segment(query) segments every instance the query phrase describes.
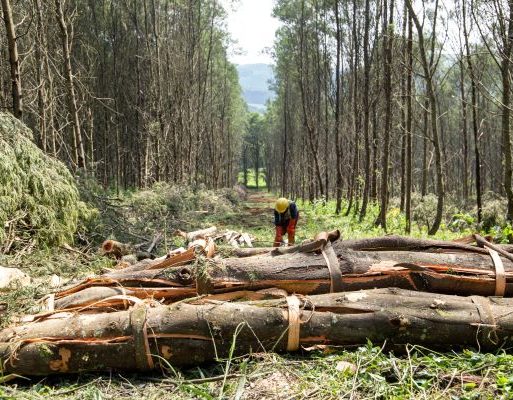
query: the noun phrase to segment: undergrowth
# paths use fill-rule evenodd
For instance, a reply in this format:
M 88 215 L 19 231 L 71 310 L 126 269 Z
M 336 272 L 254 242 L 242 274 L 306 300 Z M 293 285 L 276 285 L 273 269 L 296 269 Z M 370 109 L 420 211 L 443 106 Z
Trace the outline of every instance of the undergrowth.
M 87 227 L 88 237 L 97 245 L 106 239 L 114 239 L 124 242 L 136 243 L 149 242 L 157 233 L 161 233 L 164 237 L 162 252 L 168 249 L 173 243 L 173 232 L 178 229 L 187 231 L 206 227 L 209 223 L 209 216 L 216 215 L 225 215 L 233 212 L 234 208 L 242 202 L 242 194 L 235 189 L 208 190 L 201 186 L 195 187 L 184 185 L 175 185 L 159 182 L 144 190 L 136 191 L 125 191 L 117 195 L 100 190 L 95 183 L 90 181 L 84 181 L 81 186 L 82 196 L 93 207 L 100 210 L 98 217 L 90 221 Z

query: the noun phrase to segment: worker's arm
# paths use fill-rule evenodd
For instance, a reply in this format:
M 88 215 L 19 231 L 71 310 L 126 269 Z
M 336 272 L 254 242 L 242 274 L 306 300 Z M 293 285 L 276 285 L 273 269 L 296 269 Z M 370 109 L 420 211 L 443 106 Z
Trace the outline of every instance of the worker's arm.
M 298 210 L 296 204 L 293 202 L 292 202 L 289 207 L 290 207 L 290 211 L 291 219 L 292 219 L 296 220 L 298 217 Z
M 278 226 L 280 222 L 280 217 L 279 213 L 275 210 L 274 211 L 274 222 L 275 226 Z

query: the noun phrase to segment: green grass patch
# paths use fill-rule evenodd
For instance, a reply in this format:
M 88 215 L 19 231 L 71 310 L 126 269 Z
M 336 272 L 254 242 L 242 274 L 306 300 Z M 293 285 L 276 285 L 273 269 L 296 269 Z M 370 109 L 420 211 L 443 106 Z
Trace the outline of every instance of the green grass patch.
M 313 399 L 317 400 L 349 398 L 362 399 L 457 399 L 461 400 L 480 399 L 508 399 L 513 397 L 513 356 L 502 352 L 495 354 L 483 354 L 467 350 L 456 353 L 441 353 L 415 346 L 408 346 L 402 354 L 396 354 L 369 344 L 350 350 L 333 348 L 283 355 L 268 353 L 259 353 L 248 356 L 223 360 L 215 364 L 186 369 L 170 369 L 164 374 L 85 374 L 77 376 L 47 377 L 33 384 L 19 380 L 16 385 L 0 385 L 0 398 L 26 399 L 51 397 L 57 399 L 128 399 L 132 398 L 159 399 Z

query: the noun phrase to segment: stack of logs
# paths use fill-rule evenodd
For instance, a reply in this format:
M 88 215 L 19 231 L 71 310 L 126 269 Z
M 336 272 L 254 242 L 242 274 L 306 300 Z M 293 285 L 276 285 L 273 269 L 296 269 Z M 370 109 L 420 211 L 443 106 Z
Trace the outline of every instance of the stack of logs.
M 513 295 L 513 256 L 511 246 L 493 244 L 478 235 L 456 242 L 414 239 L 396 236 L 356 240 L 340 240 L 338 231 L 321 233 L 310 242 L 287 248 L 233 248 L 229 257 L 216 255 L 211 236 L 186 238 L 192 245 L 186 250 L 172 253 L 162 259 L 146 259 L 128 267 L 88 279 L 48 297 L 46 310 L 38 315 L 25 317 L 19 325 L 0 332 L 0 359 L 5 373 L 40 375 L 96 370 L 125 369 L 149 370 L 158 367 L 163 360 L 173 365 L 192 365 L 227 356 L 233 344 L 235 356 L 253 351 L 293 351 L 316 344 L 355 346 L 371 341 L 377 344 L 385 342 L 392 348 L 410 343 L 439 348 L 474 346 L 483 350 L 513 345 L 513 299 L 507 299 Z

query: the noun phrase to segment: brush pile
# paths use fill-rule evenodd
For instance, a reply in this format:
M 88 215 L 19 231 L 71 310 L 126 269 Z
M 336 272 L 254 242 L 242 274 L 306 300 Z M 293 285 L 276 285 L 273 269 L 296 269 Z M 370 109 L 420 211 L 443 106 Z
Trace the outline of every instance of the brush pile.
M 74 178 L 63 163 L 43 153 L 33 141 L 32 132 L 10 113 L 0 113 L 0 253 L 6 253 L 28 247 L 59 245 L 73 242 L 73 237 L 77 229 L 79 218 L 92 212 L 79 199 L 79 194 Z

